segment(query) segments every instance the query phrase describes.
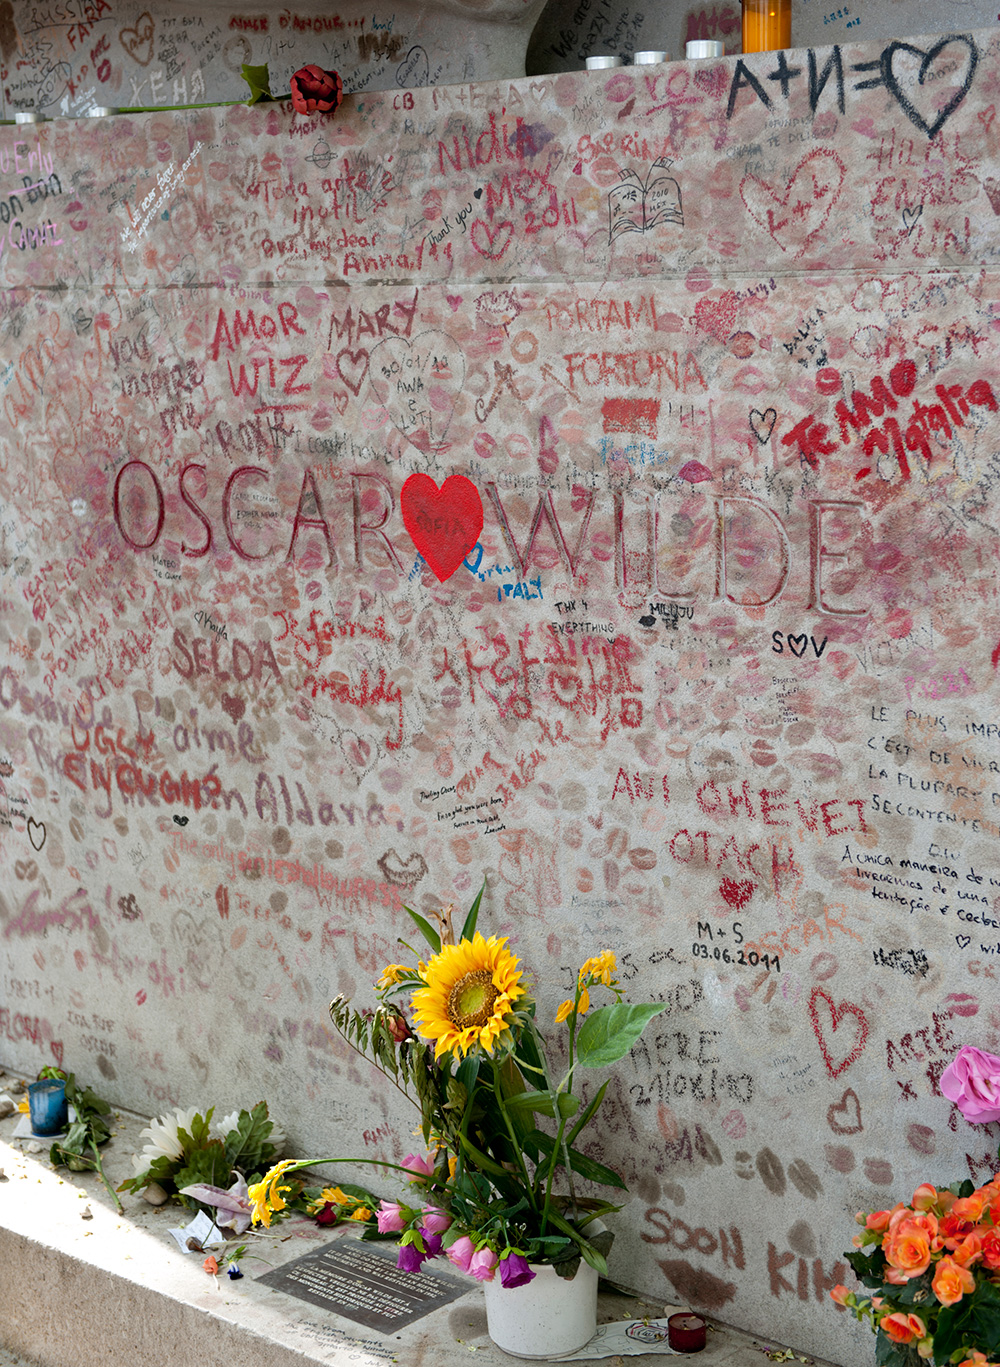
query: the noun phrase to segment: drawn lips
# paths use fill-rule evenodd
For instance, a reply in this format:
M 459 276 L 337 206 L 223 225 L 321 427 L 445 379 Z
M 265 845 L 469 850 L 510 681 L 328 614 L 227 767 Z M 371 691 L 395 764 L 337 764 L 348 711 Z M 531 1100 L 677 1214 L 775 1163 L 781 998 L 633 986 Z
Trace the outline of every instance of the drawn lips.
M 394 849 L 390 849 L 376 862 L 386 882 L 394 886 L 411 889 L 426 875 L 428 868 L 426 861 L 419 852 L 411 853 L 404 861 Z

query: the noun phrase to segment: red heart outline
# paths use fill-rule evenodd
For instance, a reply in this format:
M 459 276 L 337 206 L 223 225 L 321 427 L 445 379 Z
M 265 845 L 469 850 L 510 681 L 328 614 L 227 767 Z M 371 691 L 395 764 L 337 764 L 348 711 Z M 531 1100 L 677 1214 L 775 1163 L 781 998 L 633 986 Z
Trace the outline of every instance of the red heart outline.
M 813 988 L 809 1002 L 809 1015 L 827 1070 L 832 1078 L 836 1078 L 859 1058 L 865 1047 L 869 1032 L 867 1017 L 858 1006 L 843 1000 L 837 1007 L 830 996 L 819 986 Z M 828 1047 L 821 1031 L 816 1002 L 821 998 L 830 1009 L 832 1025 L 831 1033 L 836 1033 L 844 1016 L 852 1015 L 857 1019 L 859 1026 L 859 1034 L 851 1050 L 839 1065 L 834 1066 Z
M 837 153 L 824 149 L 816 149 L 805 156 L 795 168 L 782 194 L 755 175 L 746 175 L 740 185 L 740 196 L 749 215 L 765 229 L 783 252 L 795 247 L 794 257 L 801 256 L 825 226 L 835 203 L 839 199 L 847 174 L 845 165 Z
M 450 475 L 439 488 L 431 477 L 423 473 L 415 473 L 406 480 L 401 490 L 400 503 L 404 524 L 417 550 L 424 558 L 440 582 L 446 582 L 475 547 L 483 528 L 483 507 L 480 493 L 471 480 L 461 475 Z
M 470 240 L 475 250 L 481 255 L 489 260 L 498 261 L 502 259 L 510 244 L 514 234 L 514 224 L 508 220 L 502 221 L 494 227 L 482 219 L 475 219 L 470 230 Z

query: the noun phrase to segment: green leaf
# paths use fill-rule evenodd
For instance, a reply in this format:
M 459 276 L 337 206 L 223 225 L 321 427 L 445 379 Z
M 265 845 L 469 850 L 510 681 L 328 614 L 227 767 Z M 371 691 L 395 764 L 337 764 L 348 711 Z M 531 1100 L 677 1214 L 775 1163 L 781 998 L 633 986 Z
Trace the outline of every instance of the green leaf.
M 409 907 L 404 905 L 404 909 L 411 918 L 429 945 L 435 953 L 439 953 L 441 948 L 440 937 L 427 920 Z
M 572 1145 L 579 1134 L 585 1127 L 601 1105 L 610 1081 L 608 1078 L 601 1086 L 594 1098 L 590 1101 L 582 1114 L 567 1136 L 567 1143 Z
M 587 1017 L 577 1037 L 577 1061 L 581 1066 L 591 1068 L 607 1066 L 622 1058 L 639 1038 L 648 1022 L 666 1009 L 664 1003 L 649 1003 L 635 1004 L 619 1003 L 599 1008 Z
M 486 886 L 486 880 L 485 875 L 482 885 L 472 905 L 461 930 L 459 940 L 471 940 L 475 933 L 480 905 Z
M 257 66 L 242 64 L 242 76 L 250 87 L 251 98 L 246 102 L 251 105 L 261 100 L 273 100 L 269 85 L 269 75 L 267 63 Z
M 231 1180 L 231 1166 L 226 1159 L 225 1148 L 221 1140 L 212 1139 L 186 1156 L 185 1165 L 177 1169 L 173 1176 L 173 1181 L 178 1189 L 191 1185 L 203 1184 L 229 1187 Z
M 470 1093 L 473 1089 L 479 1073 L 481 1057 L 478 1053 L 469 1053 L 460 1063 L 455 1075 L 458 1082 Z
M 868 1256 L 859 1250 L 845 1253 L 845 1258 L 851 1266 L 864 1286 L 870 1289 L 881 1289 L 884 1282 L 883 1272 L 886 1260 L 881 1246 L 876 1246 Z
M 550 1210 L 548 1217 L 551 1222 L 570 1236 L 579 1247 L 581 1256 L 601 1275 L 607 1277 L 608 1273 L 607 1263 L 603 1255 L 594 1247 L 593 1243 L 580 1234 L 571 1223 L 566 1220 L 557 1212 Z M 559 1272 L 557 1265 L 557 1274 L 565 1277 L 565 1272 Z
M 262 1165 L 264 1152 L 269 1149 L 273 1152 L 274 1145 L 269 1141 L 273 1126 L 269 1118 L 266 1102 L 262 1101 L 254 1106 L 251 1111 L 241 1110 L 235 1128 L 229 1132 L 225 1139 L 225 1153 L 231 1167 L 238 1168 L 244 1172 L 255 1171 Z
M 553 1093 L 546 1091 L 524 1091 L 504 1100 L 507 1111 L 530 1110 L 552 1117 L 557 1114 L 562 1117 L 573 1116 L 579 1108 L 580 1102 L 579 1098 L 569 1093 L 558 1093 L 553 1099 Z
M 627 1191 L 627 1185 L 618 1173 L 575 1149 L 567 1146 L 572 1169 L 583 1178 L 596 1184 L 612 1186 Z M 541 1131 L 533 1130 L 529 1138 L 548 1156 L 552 1154 L 555 1144 L 555 1139 Z

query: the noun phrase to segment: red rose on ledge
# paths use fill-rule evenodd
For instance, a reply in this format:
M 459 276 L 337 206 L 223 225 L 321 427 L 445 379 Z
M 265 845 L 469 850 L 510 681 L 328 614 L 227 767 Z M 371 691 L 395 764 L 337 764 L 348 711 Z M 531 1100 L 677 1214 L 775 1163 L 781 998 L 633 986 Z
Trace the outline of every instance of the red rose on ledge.
M 327 71 L 311 63 L 296 72 L 291 79 L 290 86 L 292 103 L 296 111 L 302 114 L 312 114 L 316 112 L 334 112 L 341 104 L 343 92 L 342 81 L 337 72 Z

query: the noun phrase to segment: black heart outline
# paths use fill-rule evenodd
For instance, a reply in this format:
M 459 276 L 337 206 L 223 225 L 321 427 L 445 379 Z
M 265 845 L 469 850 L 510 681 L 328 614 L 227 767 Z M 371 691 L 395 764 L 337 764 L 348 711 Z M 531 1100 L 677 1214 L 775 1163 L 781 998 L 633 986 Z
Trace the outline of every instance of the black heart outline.
M 792 653 L 797 658 L 802 658 L 808 646 L 808 636 L 804 633 L 797 635 L 787 634 L 787 642 Z M 795 645 L 801 641 L 801 650 L 796 650 Z
M 777 416 L 775 408 L 770 407 L 763 411 L 755 409 L 750 409 L 749 421 L 751 429 L 760 444 L 767 444 L 773 432 Z M 755 422 L 756 418 L 760 422 Z
M 953 112 L 964 99 L 970 88 L 978 65 L 979 55 L 975 42 L 969 35 L 953 34 L 942 38 L 929 52 L 901 41 L 893 42 L 882 52 L 880 62 L 884 84 L 897 101 L 900 107 L 914 125 L 933 139 Z M 949 45 L 956 42 L 966 45 L 970 56 L 968 72 L 963 86 L 940 112 L 932 125 L 928 125 L 921 115 L 908 100 L 901 89 L 892 70 L 892 61 L 896 52 L 906 51 L 923 58 L 918 79 L 918 84 L 923 85 L 927 71 L 939 54 Z

